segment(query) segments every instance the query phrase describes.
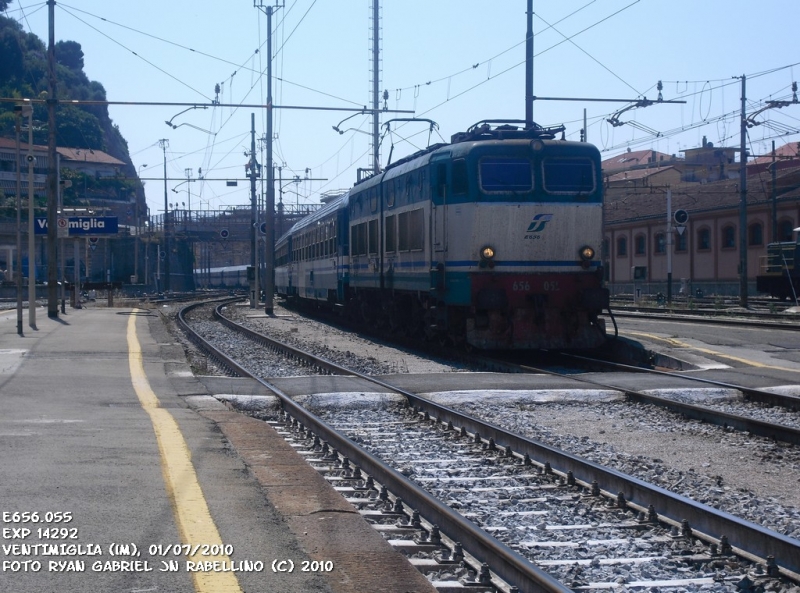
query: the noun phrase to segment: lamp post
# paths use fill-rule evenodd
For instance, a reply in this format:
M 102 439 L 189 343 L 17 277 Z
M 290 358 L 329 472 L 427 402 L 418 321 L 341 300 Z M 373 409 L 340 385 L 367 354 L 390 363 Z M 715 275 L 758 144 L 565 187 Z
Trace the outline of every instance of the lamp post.
M 32 105 L 27 109 L 28 123 L 28 151 L 26 156 L 26 160 L 28 164 L 28 213 L 29 219 L 28 230 L 29 234 L 28 241 L 28 261 L 29 281 L 28 285 L 29 319 L 29 325 L 32 329 L 36 329 L 36 296 L 35 251 L 35 208 L 34 185 L 34 171 L 35 157 L 33 153 Z
M 135 225 L 136 230 L 134 250 L 134 272 L 136 283 L 138 283 L 139 277 L 139 261 L 140 239 L 140 231 L 139 202 L 138 197 L 135 192 L 134 195 Z M 140 179 L 141 170 L 147 167 L 147 164 L 142 164 L 137 169 L 137 179 Z
M 167 186 L 166 153 L 166 149 L 169 141 L 166 139 L 160 139 L 159 144 L 163 151 L 164 189 L 164 218 L 163 223 L 164 245 L 164 274 L 163 289 L 166 294 L 170 289 L 170 256 L 169 233 L 169 227 L 168 220 L 169 216 Z
M 23 336 L 22 290 L 23 288 L 22 275 L 22 242 L 21 238 L 22 234 L 21 209 L 21 149 L 20 145 L 21 119 L 26 113 L 24 105 L 16 105 L 14 109 L 15 113 L 16 149 L 16 265 L 17 309 L 17 331 L 18 335 Z M 30 105 L 27 105 L 28 110 L 32 109 Z

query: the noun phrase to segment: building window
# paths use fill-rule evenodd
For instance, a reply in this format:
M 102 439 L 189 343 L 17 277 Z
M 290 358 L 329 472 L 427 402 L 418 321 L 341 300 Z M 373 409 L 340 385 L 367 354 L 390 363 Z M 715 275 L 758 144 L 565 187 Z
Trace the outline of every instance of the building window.
M 784 219 L 779 222 L 778 227 L 778 236 L 777 241 L 782 242 L 788 242 L 793 240 L 793 231 L 794 225 L 791 220 Z
M 677 234 L 675 240 L 675 253 L 688 252 L 688 232 L 684 231 L 684 232 Z
M 760 223 L 753 223 L 748 228 L 748 246 L 759 246 L 763 245 L 763 225 Z
M 645 235 L 640 234 L 635 237 L 635 255 L 640 256 L 646 254 L 646 239 Z
M 666 233 L 656 233 L 654 237 L 654 252 L 657 254 L 666 254 Z
M 617 257 L 627 257 L 628 247 L 627 242 L 627 238 L 623 236 L 617 239 Z
M 711 249 L 711 234 L 709 228 L 700 228 L 697 233 L 697 247 L 698 251 L 703 251 Z
M 722 249 L 734 249 L 736 246 L 736 242 L 735 229 L 733 225 L 727 225 L 722 228 L 721 237 L 721 245 Z

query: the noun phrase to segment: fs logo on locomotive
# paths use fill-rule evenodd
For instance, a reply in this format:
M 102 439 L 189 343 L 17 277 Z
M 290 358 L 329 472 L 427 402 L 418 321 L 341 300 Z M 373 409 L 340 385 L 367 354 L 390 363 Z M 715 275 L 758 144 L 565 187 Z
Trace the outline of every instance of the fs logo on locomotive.
M 540 235 L 532 233 L 539 233 L 543 231 L 547 223 L 553 218 L 553 214 L 538 214 L 535 215 L 526 232 L 525 239 L 538 239 Z

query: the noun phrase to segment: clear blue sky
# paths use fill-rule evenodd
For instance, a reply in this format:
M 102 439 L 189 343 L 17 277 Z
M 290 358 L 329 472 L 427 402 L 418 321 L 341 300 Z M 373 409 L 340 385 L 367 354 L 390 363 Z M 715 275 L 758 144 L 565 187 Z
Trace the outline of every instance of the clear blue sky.
M 800 74 L 800 54 L 797 50 L 798 0 L 534 0 L 535 30 L 534 94 L 542 97 L 657 98 L 656 83 L 663 80 L 663 99 L 685 99 L 686 105 L 658 105 L 625 113 L 621 119 L 660 133 L 656 136 L 630 125 L 612 127 L 605 119 L 626 104 L 537 101 L 533 118 L 542 125 L 566 124 L 568 139 L 578 139 L 585 107 L 589 115 L 588 139 L 609 156 L 628 150 L 652 149 L 671 154 L 700 145 L 704 136 L 717 145 L 738 145 L 741 83 L 733 77 L 747 74 L 748 114 L 768 100 L 791 100 L 791 84 Z M 266 16 L 248 0 L 57 0 L 55 27 L 57 40 L 75 40 L 83 46 L 87 76 L 103 84 L 111 101 L 210 103 L 216 83 L 221 86 L 220 102 L 263 104 L 266 100 Z M 384 0 L 381 15 L 381 89 L 389 92 L 388 109 L 413 110 L 417 116 L 435 120 L 444 139 L 484 118 L 524 119 L 526 0 Z M 274 17 L 274 104 L 279 105 L 355 108 L 371 104 L 371 11 L 368 0 L 287 0 Z M 175 117 L 176 130 L 164 123 L 185 108 L 111 106 L 110 114 L 129 144 L 130 154 L 143 177 L 162 177 L 163 155 L 157 140 L 168 138 L 167 173 L 170 178 L 198 177 L 198 167 L 208 179 L 244 177 L 251 113 L 255 113 L 257 138 L 265 136 L 266 122 L 264 110 L 226 107 L 192 110 Z M 352 130 L 340 136 L 331 128 L 350 114 L 343 111 L 275 110 L 275 163 L 284 167 L 284 177 L 296 174 L 325 180 L 286 186 L 285 202 L 317 201 L 320 192 L 352 186 L 358 167 L 370 167 L 370 137 Z M 751 153 L 766 154 L 773 138 L 777 145 L 800 140 L 800 105 L 765 112 L 748 134 Z M 187 202 L 186 186 L 191 185 L 193 209 L 248 204 L 248 183 L 231 188 L 222 181 L 184 183 L 177 194 L 168 192 L 170 202 Z M 383 140 L 382 159 L 384 165 L 394 142 L 393 160 L 428 144 L 428 129 L 422 124 L 404 126 Z M 14 0 L 6 14 L 47 41 L 47 7 L 44 1 Z M 152 214 L 164 209 L 163 182 L 152 180 L 145 185 Z M 370 117 L 358 114 L 341 127 L 370 130 Z

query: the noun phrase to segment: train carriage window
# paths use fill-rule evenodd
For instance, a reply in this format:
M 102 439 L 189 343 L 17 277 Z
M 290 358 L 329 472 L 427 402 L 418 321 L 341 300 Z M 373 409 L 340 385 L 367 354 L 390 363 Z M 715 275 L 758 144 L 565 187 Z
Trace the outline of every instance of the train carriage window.
M 351 255 L 360 255 L 361 253 L 359 249 L 360 245 L 359 236 L 360 232 L 360 225 L 355 225 L 352 227 L 351 246 Z
M 452 194 L 457 195 L 468 193 L 468 171 L 466 161 L 465 159 L 458 159 L 453 161 L 452 168 Z
M 595 183 L 594 166 L 591 160 L 587 158 L 571 158 L 549 157 L 543 160 L 543 183 L 545 191 L 552 194 L 579 194 L 592 193 L 595 189 Z
M 392 253 L 396 251 L 397 239 L 396 225 L 397 217 L 396 215 L 386 216 L 385 225 L 385 251 L 388 253 Z
M 531 161 L 526 158 L 501 158 L 488 157 L 481 159 L 479 166 L 480 184 L 483 192 L 530 192 L 533 187 L 533 174 Z
M 417 209 L 409 212 L 409 224 L 410 246 L 410 250 L 422 250 L 424 247 L 424 234 L 423 209 Z
M 405 251 L 420 250 L 424 248 L 424 240 L 423 209 L 416 209 L 416 210 L 400 213 L 398 217 L 398 251 Z
M 378 219 L 368 221 L 368 248 L 369 254 L 377 254 L 379 249 L 378 240 Z
M 370 204 L 370 209 L 373 213 L 377 211 L 378 203 L 378 199 L 379 187 L 377 186 L 370 190 L 369 196 Z

